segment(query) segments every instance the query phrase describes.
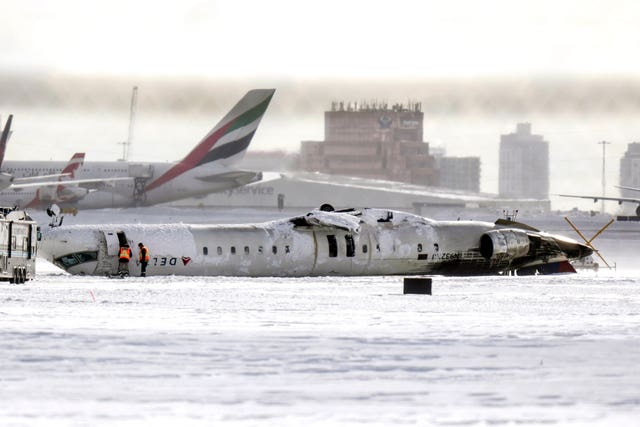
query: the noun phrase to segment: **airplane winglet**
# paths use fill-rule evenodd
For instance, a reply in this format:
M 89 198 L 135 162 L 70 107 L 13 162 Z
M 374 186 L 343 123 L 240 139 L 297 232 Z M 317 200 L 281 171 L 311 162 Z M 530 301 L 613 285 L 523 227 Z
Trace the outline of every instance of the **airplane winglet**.
M 11 127 L 13 115 L 9 115 L 7 121 L 0 137 L 0 166 L 2 165 L 4 158 L 7 143 L 9 138 L 11 134 Z

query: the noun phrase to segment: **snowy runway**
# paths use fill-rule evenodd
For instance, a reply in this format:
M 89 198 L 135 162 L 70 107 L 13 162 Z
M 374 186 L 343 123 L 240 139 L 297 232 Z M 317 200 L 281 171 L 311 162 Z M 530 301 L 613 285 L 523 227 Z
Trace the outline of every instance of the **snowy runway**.
M 487 425 L 491 424 L 632 425 L 640 418 L 640 276 L 616 274 L 517 278 L 434 278 L 434 296 L 402 295 L 402 277 L 320 278 L 305 279 L 167 278 L 113 280 L 62 275 L 51 269 L 25 285 L 0 284 L 0 402 L 1 426 L 42 425 L 325 425 Z

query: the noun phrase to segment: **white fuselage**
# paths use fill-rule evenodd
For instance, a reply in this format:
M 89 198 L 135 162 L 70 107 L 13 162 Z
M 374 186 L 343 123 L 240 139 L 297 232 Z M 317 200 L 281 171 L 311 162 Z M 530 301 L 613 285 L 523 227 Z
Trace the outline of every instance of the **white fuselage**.
M 197 177 L 219 174 L 229 171 L 222 166 L 204 166 L 188 170 L 175 178 L 147 192 L 143 187 L 171 168 L 176 163 L 152 163 L 142 164 L 117 161 L 119 162 L 85 162 L 75 174 L 75 179 L 88 179 L 124 177 L 129 179 L 114 181 L 109 181 L 91 186 L 89 190 L 77 185 L 65 185 L 63 179 L 59 184 L 41 188 L 19 188 L 0 191 L 0 204 L 5 205 L 27 207 L 46 207 L 53 202 L 63 207 L 72 207 L 80 209 L 92 209 L 152 205 L 198 196 L 233 188 L 255 181 L 258 177 L 249 174 L 236 180 L 202 180 Z M 29 177 L 39 175 L 61 173 L 67 162 L 55 161 L 6 161 L 3 169 L 17 177 Z
M 142 241 L 149 250 L 151 260 L 146 275 L 231 276 L 312 276 L 339 275 L 386 275 L 435 273 L 467 275 L 500 273 L 514 264 L 515 259 L 500 254 L 488 257 L 481 254 L 480 241 L 484 234 L 497 228 L 493 223 L 469 221 L 439 222 L 395 211 L 390 219 L 386 216 L 389 211 L 368 209 L 356 228 L 342 225 L 324 212 L 319 223 L 306 222 L 309 216 L 258 224 L 236 225 L 96 225 L 63 227 L 43 231 L 39 254 L 72 274 L 101 275 L 115 274 L 118 262 L 117 255 L 119 246 L 126 242 L 134 249 L 134 260 L 138 258 L 137 244 Z M 563 253 L 546 256 L 545 262 L 567 260 Z M 139 266 L 131 262 L 131 274 L 139 274 Z M 521 266 L 527 255 L 526 251 L 517 255 Z

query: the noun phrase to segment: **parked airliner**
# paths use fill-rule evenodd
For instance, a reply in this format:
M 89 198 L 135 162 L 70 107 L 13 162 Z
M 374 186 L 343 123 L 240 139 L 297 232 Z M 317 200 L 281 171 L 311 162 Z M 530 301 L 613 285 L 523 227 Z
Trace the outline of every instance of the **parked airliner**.
M 142 241 L 150 251 L 150 259 L 146 275 L 225 276 L 324 276 L 440 274 L 445 275 L 484 275 L 516 273 L 521 274 L 576 272 L 567 261 L 588 256 L 593 250 L 569 238 L 548 234 L 521 223 L 500 219 L 494 223 L 474 221 L 437 221 L 404 212 L 381 209 L 352 209 L 334 212 L 328 204 L 322 208 L 300 216 L 260 224 L 228 225 L 145 224 L 64 226 L 43 230 L 38 252 L 40 256 L 72 274 L 87 275 L 115 275 L 118 267 L 118 248 L 125 243 L 134 249 L 133 260 L 138 259 L 137 244 Z M 139 274 L 140 268 L 132 263 L 130 270 L 132 275 Z
M 152 205 L 226 190 L 261 180 L 261 172 L 239 170 L 232 167 L 243 157 L 274 94 L 275 89 L 258 89 L 249 91 L 199 143 L 181 160 L 175 163 L 131 163 L 119 161 L 107 162 L 85 162 L 76 172 L 76 181 L 54 182 L 47 188 L 34 188 L 18 184 L 0 192 L 0 205 L 45 208 L 53 203 L 65 208 L 88 209 Z M 14 177 L 30 177 L 45 174 L 60 174 L 65 167 L 64 163 L 45 161 L 5 161 L 4 170 Z

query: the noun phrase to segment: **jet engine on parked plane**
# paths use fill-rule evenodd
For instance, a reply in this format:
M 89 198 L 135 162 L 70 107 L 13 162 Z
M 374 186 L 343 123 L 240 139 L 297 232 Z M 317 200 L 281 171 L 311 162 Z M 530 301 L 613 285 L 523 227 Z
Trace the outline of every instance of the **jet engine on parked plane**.
M 84 197 L 88 194 L 90 190 L 82 187 L 76 186 L 59 186 L 57 193 L 58 201 L 71 201 L 80 199 Z
M 88 189 L 82 187 L 70 185 L 59 185 L 57 186 L 49 186 L 38 189 L 38 196 L 40 201 L 43 202 L 53 203 L 68 202 L 81 199 L 89 193 Z
M 480 243 L 480 251 L 482 256 L 488 260 L 503 261 L 511 260 L 525 256 L 529 253 L 530 245 L 530 240 L 528 234 L 522 230 L 508 229 L 501 229 L 486 232 L 481 236 Z

